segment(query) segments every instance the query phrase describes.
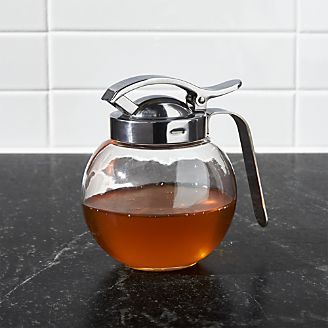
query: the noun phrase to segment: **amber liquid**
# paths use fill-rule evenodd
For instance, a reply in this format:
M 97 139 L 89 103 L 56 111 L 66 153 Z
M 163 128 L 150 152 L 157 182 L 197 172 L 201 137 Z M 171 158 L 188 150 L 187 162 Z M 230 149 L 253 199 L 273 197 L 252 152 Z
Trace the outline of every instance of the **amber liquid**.
M 148 185 L 142 187 L 124 188 L 88 198 L 83 205 L 86 221 L 94 237 L 103 249 L 114 258 L 132 268 L 146 270 L 171 270 L 191 266 L 208 255 L 222 240 L 231 222 L 235 208 L 235 199 L 215 189 L 196 188 L 166 184 Z

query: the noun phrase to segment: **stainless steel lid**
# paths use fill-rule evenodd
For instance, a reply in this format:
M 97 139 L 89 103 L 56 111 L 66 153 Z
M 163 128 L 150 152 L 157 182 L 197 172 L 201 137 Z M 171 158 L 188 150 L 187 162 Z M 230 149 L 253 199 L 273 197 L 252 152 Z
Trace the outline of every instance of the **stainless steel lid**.
M 206 106 L 207 101 L 211 98 L 220 96 L 238 89 L 241 85 L 241 80 L 233 80 L 222 83 L 218 85 L 206 88 L 200 88 L 185 81 L 168 77 L 151 75 L 139 76 L 127 79 L 113 85 L 106 91 L 102 98 L 110 103 L 118 110 L 111 113 L 110 122 L 111 139 L 126 143 L 137 144 L 167 144 L 186 143 L 204 139 L 207 134 L 206 123 L 207 119 Z M 160 95 L 155 95 L 141 98 L 133 102 L 125 96 L 127 93 L 138 88 L 156 84 L 168 84 L 177 86 L 183 89 L 187 92 L 185 102 L 179 100 L 171 97 Z

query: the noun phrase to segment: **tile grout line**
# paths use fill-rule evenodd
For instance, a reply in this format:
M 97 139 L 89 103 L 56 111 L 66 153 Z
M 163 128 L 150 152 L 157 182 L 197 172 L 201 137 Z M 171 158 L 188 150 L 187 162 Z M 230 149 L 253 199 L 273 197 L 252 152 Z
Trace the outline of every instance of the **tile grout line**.
M 50 99 L 50 56 L 49 27 L 49 0 L 46 0 L 46 35 L 47 45 L 46 43 L 47 51 L 47 56 L 46 60 L 47 68 L 47 147 L 51 147 L 52 142 L 51 141 L 51 130 L 50 132 L 51 126 L 51 120 Z
M 260 35 L 264 34 L 275 35 L 290 35 L 294 34 L 294 30 L 277 31 L 279 30 L 231 30 L 233 31 L 225 30 L 182 30 L 164 30 L 166 29 L 158 30 L 118 30 L 110 29 L 98 30 L 94 29 L 86 30 L 81 29 L 81 30 L 68 29 L 62 30 L 56 30 L 48 29 L 48 26 L 46 31 L 42 30 L 22 30 L 12 31 L 0 30 L 0 35 L 13 34 L 46 34 L 46 33 L 63 35 L 64 34 L 104 34 L 140 34 L 144 35 L 159 34 L 200 34 L 198 35 L 206 34 L 239 35 L 249 34 L 252 35 Z M 317 32 L 320 33 L 328 33 L 328 32 Z
M 295 70 L 294 74 L 295 80 L 295 90 L 294 109 L 293 130 L 293 146 L 296 147 L 297 141 L 297 118 L 298 114 L 299 98 L 299 37 L 300 25 L 299 27 L 300 19 L 300 5 L 299 0 L 295 0 L 295 18 L 296 20 L 295 25 L 296 23 L 295 30 L 295 66 L 294 64 Z
M 295 147 L 295 119 L 296 97 L 297 89 L 296 91 L 297 71 L 297 21 L 297 6 L 298 8 L 297 1 L 299 0 L 294 0 L 294 38 L 293 42 L 294 48 L 294 58 L 293 65 L 294 73 L 293 71 L 294 87 L 292 109 L 293 116 L 292 117 L 292 124 L 291 128 L 292 132 L 292 147 Z
M 40 30 L 0 30 L 0 35 L 11 34 L 64 34 L 68 33 L 75 34 L 94 34 L 98 33 L 103 34 L 163 34 L 211 34 L 234 35 L 243 35 L 247 34 L 254 35 L 258 34 L 259 35 L 265 34 L 272 35 L 291 35 L 295 34 L 295 30 L 280 30 L 282 31 L 274 30 L 230 30 L 174 30 L 122 30 L 106 29 L 102 30 L 92 29 L 88 30 L 78 29 L 74 29 L 56 30 L 50 29 L 46 31 Z M 328 30 L 319 30 L 317 31 L 298 31 L 299 34 L 313 34 L 315 35 L 328 34 Z

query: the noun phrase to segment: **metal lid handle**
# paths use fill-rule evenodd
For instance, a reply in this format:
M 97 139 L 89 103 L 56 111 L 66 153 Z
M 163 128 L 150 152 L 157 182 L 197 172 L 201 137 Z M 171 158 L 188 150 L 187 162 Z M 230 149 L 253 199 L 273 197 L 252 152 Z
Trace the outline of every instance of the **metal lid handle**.
M 252 139 L 251 133 L 248 125 L 246 121 L 239 115 L 235 113 L 222 109 L 214 108 L 209 108 L 206 112 L 209 117 L 213 115 L 220 114 L 227 114 L 231 116 L 234 120 L 237 126 L 238 130 L 243 153 L 244 162 L 246 170 L 248 181 L 250 191 L 252 200 L 253 208 L 255 216 L 260 226 L 265 227 L 268 222 L 268 218 L 266 209 L 265 202 L 260 179 L 259 172 L 254 149 Z
M 238 89 L 242 84 L 240 80 L 230 80 L 217 85 L 203 88 L 198 87 L 186 81 L 169 77 L 157 75 L 140 75 L 142 76 L 137 76 L 123 80 L 109 87 L 101 99 L 107 101 L 126 114 L 132 115 L 137 109 L 137 105 L 125 96 L 130 91 L 146 86 L 160 84 L 166 84 L 178 86 L 187 92 L 187 102 L 196 110 L 201 110 L 205 111 L 208 99 L 221 96 L 234 91 Z

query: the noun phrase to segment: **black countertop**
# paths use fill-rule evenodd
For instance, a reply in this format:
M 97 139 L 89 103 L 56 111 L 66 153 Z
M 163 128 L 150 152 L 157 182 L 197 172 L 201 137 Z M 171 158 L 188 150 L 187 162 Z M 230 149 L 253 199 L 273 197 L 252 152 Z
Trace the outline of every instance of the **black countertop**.
M 193 268 L 175 272 L 155 273 L 134 271 L 118 263 L 99 248 L 89 233 L 83 219 L 80 204 L 80 180 L 88 155 L 0 155 L 0 327 L 7 327 L 245 327 L 328 327 L 328 269 L 327 258 L 328 194 L 328 155 L 314 155 L 272 154 L 258 156 L 259 165 L 269 213 L 269 226 L 264 229 L 258 226 L 253 215 L 241 155 L 231 156 L 237 175 L 239 198 L 235 218 L 223 243 L 208 257 Z

